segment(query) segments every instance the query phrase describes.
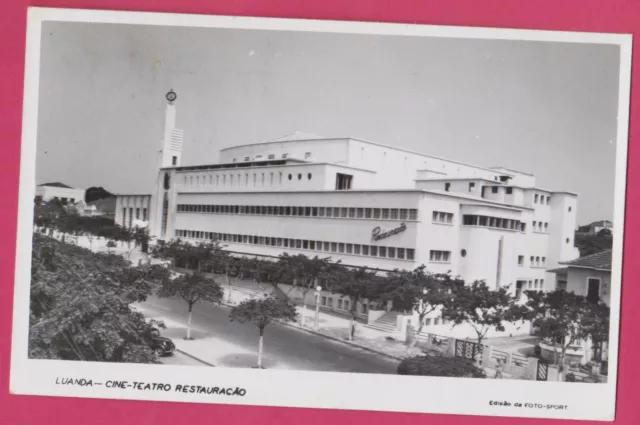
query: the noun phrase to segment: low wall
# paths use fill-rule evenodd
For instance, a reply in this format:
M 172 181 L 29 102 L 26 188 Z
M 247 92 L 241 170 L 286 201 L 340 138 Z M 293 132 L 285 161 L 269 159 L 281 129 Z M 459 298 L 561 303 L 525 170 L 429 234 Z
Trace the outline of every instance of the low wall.
M 368 309 L 367 322 L 368 324 L 372 323 L 379 319 L 379 318 L 383 316 L 388 312 L 385 310 L 374 310 L 370 309 L 369 311 Z

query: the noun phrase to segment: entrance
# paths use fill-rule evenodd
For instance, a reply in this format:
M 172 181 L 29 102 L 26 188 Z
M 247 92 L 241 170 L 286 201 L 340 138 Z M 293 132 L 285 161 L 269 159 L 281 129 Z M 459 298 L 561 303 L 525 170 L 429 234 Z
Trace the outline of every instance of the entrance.
M 588 283 L 587 300 L 590 302 L 595 304 L 599 302 L 600 298 L 599 294 L 600 292 L 600 279 L 596 278 L 588 278 L 587 283 Z

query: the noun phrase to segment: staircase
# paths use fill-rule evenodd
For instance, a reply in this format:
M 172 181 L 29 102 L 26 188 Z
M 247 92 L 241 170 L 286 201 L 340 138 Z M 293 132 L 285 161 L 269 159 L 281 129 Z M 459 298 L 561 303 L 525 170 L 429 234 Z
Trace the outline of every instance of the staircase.
M 369 328 L 389 333 L 397 332 L 396 324 L 398 313 L 399 312 L 389 311 L 375 321 L 369 324 L 364 325 Z

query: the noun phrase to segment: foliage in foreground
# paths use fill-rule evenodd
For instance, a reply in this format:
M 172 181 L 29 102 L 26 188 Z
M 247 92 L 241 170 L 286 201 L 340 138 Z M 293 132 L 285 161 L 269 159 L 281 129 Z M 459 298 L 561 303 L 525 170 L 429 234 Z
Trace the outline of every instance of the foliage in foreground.
M 456 357 L 450 357 L 439 355 L 423 355 L 409 358 L 402 360 L 398 366 L 397 370 L 397 374 L 402 375 L 416 375 L 425 376 L 450 377 L 487 378 L 484 370 L 476 366 L 473 361 Z
M 147 323 L 143 315 L 131 310 L 130 304 L 144 301 L 153 291 L 155 287 L 168 278 L 168 271 L 160 266 L 131 267 L 127 261 L 119 256 L 93 253 L 89 250 L 35 234 L 33 242 L 30 308 L 29 357 L 34 358 L 111 362 L 156 363 L 156 358 L 151 348 L 153 323 Z

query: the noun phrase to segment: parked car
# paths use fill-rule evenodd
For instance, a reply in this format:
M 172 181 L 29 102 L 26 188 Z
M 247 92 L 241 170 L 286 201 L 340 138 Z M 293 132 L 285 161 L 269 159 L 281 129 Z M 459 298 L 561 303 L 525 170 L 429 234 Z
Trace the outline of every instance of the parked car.
M 175 350 L 175 345 L 170 338 L 168 338 L 161 336 L 159 329 L 153 327 L 152 331 L 152 348 L 158 357 L 172 355 Z

